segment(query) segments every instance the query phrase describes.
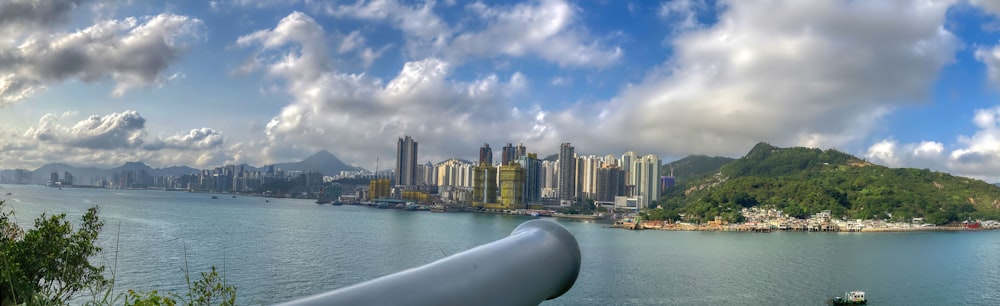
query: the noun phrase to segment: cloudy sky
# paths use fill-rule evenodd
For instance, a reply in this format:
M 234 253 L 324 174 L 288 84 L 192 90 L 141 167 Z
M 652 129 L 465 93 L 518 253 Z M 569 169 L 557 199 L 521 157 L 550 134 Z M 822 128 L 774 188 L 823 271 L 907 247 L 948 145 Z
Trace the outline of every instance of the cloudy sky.
M 128 161 L 143 161 L 155 167 L 186 165 L 202 168 L 244 162 L 257 165 L 298 160 L 325 148 L 349 163 L 373 169 L 376 157 L 393 158 L 396 138 L 408 135 L 419 141 L 420 162 L 437 162 L 452 157 L 475 159 L 483 142 L 496 148 L 519 141 L 542 156 L 557 152 L 559 142 L 572 142 L 579 153 L 601 155 L 632 150 L 672 160 L 692 153 L 739 157 L 760 140 L 776 145 L 836 148 L 888 166 L 927 168 L 1000 182 L 1000 2 L 989 0 L 812 1 L 790 0 L 732 1 L 491 1 L 487 2 L 383 0 L 311 1 L 174 1 L 0 0 L 0 168 L 35 168 L 50 162 L 113 167 Z

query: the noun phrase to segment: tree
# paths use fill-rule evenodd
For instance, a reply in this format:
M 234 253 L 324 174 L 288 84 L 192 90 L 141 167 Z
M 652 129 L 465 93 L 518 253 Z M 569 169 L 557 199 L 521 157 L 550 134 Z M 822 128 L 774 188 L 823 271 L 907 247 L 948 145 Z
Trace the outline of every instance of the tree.
M 95 243 L 103 224 L 98 218 L 96 206 L 89 209 L 83 217 L 79 229 L 74 231 L 72 226 L 66 219 L 66 213 L 49 216 L 44 214 L 35 220 L 34 228 L 24 232 L 12 221 L 13 212 L 4 212 L 4 202 L 0 200 L 0 280 L 3 284 L 0 288 L 1 305 L 19 304 L 42 298 L 42 303 L 51 304 L 64 304 L 84 289 L 103 286 L 108 280 L 103 277 L 104 266 L 98 267 L 91 264 L 88 259 L 102 250 Z

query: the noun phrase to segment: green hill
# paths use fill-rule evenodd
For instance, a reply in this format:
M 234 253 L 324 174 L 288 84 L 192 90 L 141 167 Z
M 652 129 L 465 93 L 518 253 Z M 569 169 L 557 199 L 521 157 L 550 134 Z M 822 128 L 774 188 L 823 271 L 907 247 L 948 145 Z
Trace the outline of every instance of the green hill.
M 665 164 L 661 168 L 661 175 L 670 175 L 672 166 L 674 176 L 676 177 L 678 182 L 682 182 L 710 176 L 718 172 L 722 166 L 735 160 L 733 158 L 723 157 L 711 157 L 703 155 L 693 155 Z
M 746 156 L 723 165 L 715 175 L 680 184 L 665 193 L 660 202 L 664 210 L 655 213 L 654 218 L 676 218 L 677 214 L 685 214 L 687 219 L 705 221 L 717 215 L 733 221 L 740 221 L 739 210 L 744 207 L 763 206 L 777 208 L 792 216 L 803 217 L 828 209 L 837 217 L 906 221 L 914 217 L 925 217 L 928 223 L 942 224 L 969 219 L 1000 219 L 1000 187 L 977 180 L 926 170 L 907 168 L 890 168 L 873 164 L 839 151 L 808 148 L 781 148 L 760 142 Z

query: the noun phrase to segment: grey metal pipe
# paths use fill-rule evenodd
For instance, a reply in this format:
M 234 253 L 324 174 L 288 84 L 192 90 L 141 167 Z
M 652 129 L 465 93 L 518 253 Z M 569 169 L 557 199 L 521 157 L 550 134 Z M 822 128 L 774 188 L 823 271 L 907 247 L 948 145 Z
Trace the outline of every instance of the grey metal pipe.
M 428 264 L 347 287 L 280 304 L 286 306 L 356 305 L 536 305 L 545 300 L 559 297 L 571 288 L 579 274 L 581 263 L 580 248 L 574 236 L 562 226 L 554 222 L 536 219 L 522 223 L 507 237 L 436 261 Z

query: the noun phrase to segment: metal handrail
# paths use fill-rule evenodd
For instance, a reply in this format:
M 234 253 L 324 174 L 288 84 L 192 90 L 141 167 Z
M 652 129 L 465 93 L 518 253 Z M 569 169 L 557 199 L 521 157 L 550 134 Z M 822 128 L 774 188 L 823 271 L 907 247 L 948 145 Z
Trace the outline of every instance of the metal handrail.
M 559 297 L 571 288 L 579 274 L 581 263 L 580 248 L 574 236 L 562 226 L 554 222 L 536 219 L 522 223 L 507 237 L 436 261 L 429 264 L 384 276 L 366 282 L 280 304 L 286 306 L 350 305 L 536 305 L 545 300 Z

